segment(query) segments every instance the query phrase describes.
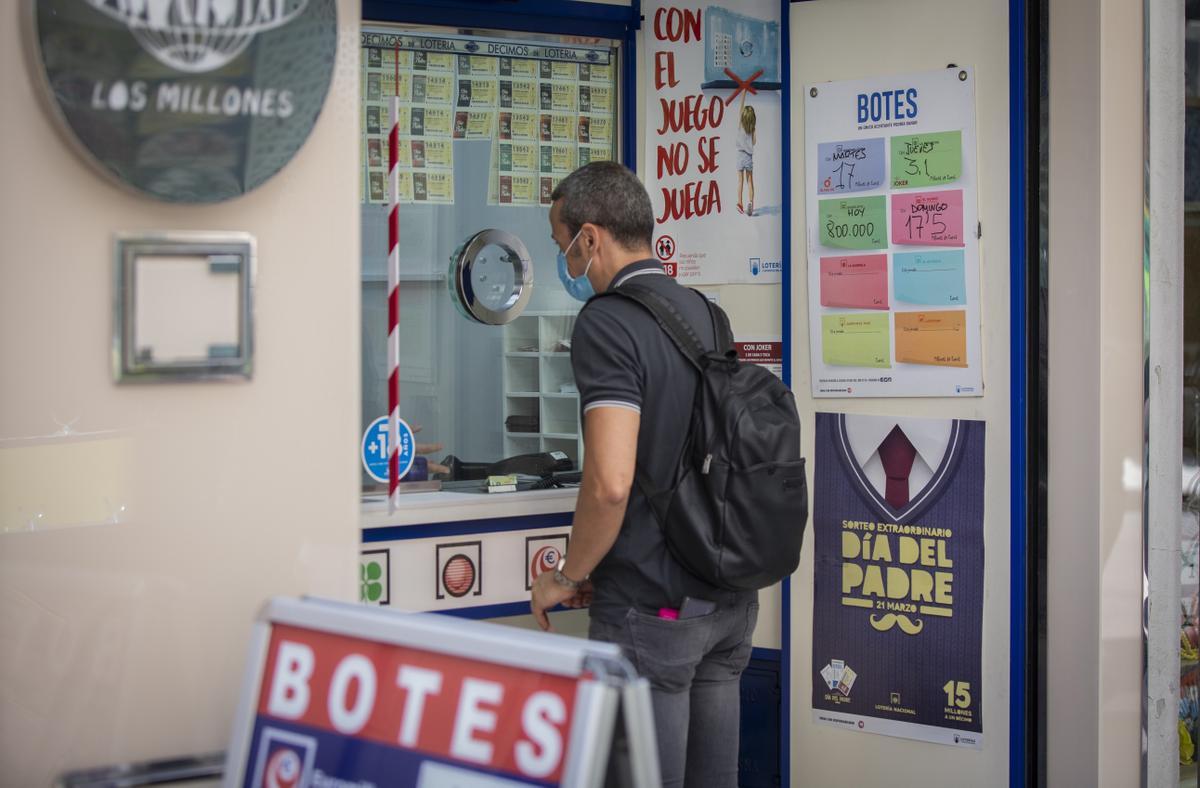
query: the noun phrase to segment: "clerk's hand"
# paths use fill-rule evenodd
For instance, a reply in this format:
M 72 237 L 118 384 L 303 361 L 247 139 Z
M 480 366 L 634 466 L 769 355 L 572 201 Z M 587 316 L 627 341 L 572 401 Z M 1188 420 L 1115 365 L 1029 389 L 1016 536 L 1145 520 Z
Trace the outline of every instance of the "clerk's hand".
M 440 442 L 435 443 L 416 443 L 415 448 L 416 454 L 421 455 L 429 455 L 441 452 L 444 448 L 444 444 Z M 428 461 L 428 474 L 442 474 L 449 475 L 450 469 L 446 466 L 432 461 Z M 422 432 L 422 425 L 415 425 L 412 429 L 414 434 Z
M 553 631 L 548 615 L 548 610 L 574 597 L 582 591 L 582 586 L 578 589 L 573 589 L 555 582 L 553 571 L 547 571 L 540 574 L 533 582 L 531 594 L 531 610 L 540 628 L 545 631 Z

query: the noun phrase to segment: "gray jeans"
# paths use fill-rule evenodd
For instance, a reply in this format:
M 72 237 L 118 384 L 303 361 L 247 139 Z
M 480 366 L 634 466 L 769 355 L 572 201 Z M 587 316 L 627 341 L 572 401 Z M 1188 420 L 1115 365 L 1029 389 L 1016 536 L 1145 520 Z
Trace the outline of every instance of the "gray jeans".
M 703 617 L 674 621 L 631 609 L 619 625 L 592 619 L 589 629 L 589 638 L 618 644 L 640 674 L 650 681 L 663 787 L 732 788 L 737 787 L 740 719 L 740 676 L 749 660 L 758 609 L 756 595 L 736 601 L 724 600 L 715 612 Z

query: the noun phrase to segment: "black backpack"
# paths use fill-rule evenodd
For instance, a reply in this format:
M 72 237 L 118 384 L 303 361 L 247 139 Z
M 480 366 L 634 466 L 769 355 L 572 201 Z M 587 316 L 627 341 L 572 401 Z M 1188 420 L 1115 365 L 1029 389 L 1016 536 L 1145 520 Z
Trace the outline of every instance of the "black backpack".
M 629 281 L 609 292 L 634 300 L 649 311 L 680 351 L 701 373 L 688 434 L 679 459 L 673 487 L 655 490 L 642 470 L 637 471 L 637 484 L 650 502 L 673 556 L 692 573 L 712 585 L 734 591 L 766 588 L 792 573 L 797 566 L 809 511 L 804 459 L 800 456 L 800 425 L 793 395 L 784 383 L 764 367 L 738 360 L 727 316 L 724 311 L 697 292 L 707 306 L 715 327 L 717 352 L 707 351 L 693 327 L 687 323 L 671 300 L 639 282 Z

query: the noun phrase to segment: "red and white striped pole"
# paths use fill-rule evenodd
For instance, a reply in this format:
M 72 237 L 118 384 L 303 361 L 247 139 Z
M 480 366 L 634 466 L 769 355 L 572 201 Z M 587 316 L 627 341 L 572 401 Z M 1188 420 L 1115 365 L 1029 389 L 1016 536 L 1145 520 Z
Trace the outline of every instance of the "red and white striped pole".
M 393 95 L 391 102 L 391 123 L 389 135 L 389 197 L 390 201 L 388 223 L 389 245 L 388 276 L 388 340 L 387 344 L 388 362 L 388 403 L 389 407 L 388 438 L 389 513 L 394 512 L 397 506 L 399 482 L 399 305 L 398 294 L 400 265 L 398 248 L 399 232 L 399 139 L 400 101 L 398 95 Z M 394 49 L 395 72 L 394 91 L 398 94 L 399 84 L 399 48 Z

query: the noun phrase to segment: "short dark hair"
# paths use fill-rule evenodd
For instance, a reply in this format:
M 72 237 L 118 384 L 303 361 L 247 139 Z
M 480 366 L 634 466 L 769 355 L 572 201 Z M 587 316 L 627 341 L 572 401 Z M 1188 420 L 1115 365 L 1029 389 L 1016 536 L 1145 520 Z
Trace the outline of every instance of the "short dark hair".
M 552 202 L 561 201 L 559 217 L 572 235 L 577 234 L 584 223 L 592 223 L 608 230 L 619 244 L 630 251 L 651 246 L 654 222 L 653 211 L 648 193 L 636 174 L 621 164 L 613 161 L 597 161 L 578 168 L 560 182 L 551 195 Z

